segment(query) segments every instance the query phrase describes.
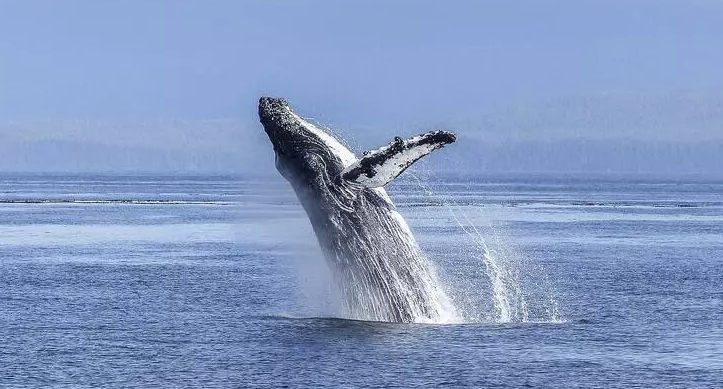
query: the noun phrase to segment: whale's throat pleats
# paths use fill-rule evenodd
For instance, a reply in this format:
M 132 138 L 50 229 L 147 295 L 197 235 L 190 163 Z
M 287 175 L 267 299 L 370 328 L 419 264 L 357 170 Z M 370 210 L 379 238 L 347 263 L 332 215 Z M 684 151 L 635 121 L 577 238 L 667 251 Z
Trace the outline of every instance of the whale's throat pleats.
M 324 230 L 319 238 L 322 247 L 327 257 L 331 257 L 330 265 L 336 274 L 339 287 L 343 294 L 344 314 L 349 317 L 367 320 L 413 322 L 421 321 L 438 322 L 448 318 L 453 309 L 447 300 L 435 275 L 402 217 L 391 206 L 378 206 L 386 202 L 370 189 L 363 189 L 356 201 L 351 212 L 339 208 L 339 212 L 329 214 L 329 222 L 334 228 Z

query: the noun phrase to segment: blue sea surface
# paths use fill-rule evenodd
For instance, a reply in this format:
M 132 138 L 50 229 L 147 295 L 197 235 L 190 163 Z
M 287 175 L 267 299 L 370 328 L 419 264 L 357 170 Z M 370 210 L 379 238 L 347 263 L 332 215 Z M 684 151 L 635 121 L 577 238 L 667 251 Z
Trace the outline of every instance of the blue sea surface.
M 30 175 L 0 175 L 0 388 L 246 387 L 376 388 L 380 387 L 715 388 L 723 386 L 723 181 L 689 178 L 645 179 L 627 177 L 495 176 L 444 175 L 437 177 L 406 176 L 387 189 L 427 254 L 459 314 L 447 323 L 403 324 L 361 321 L 338 316 L 333 282 L 306 217 L 291 188 L 281 179 L 214 176 Z

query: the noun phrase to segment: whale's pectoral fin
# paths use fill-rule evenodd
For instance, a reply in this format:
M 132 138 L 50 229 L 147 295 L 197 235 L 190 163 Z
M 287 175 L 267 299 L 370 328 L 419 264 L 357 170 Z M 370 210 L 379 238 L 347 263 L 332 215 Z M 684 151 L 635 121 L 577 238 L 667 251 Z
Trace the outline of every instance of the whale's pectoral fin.
M 435 131 L 404 140 L 398 137 L 390 144 L 375 150 L 365 152 L 363 157 L 345 169 L 341 174 L 342 179 L 370 188 L 380 187 L 393 180 L 417 160 L 437 149 L 456 140 L 456 135 L 446 131 Z

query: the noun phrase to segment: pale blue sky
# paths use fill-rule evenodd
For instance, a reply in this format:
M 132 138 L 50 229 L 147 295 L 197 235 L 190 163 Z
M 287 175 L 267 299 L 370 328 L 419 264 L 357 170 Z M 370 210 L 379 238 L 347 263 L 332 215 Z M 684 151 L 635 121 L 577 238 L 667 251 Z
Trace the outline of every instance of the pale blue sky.
M 302 113 L 337 128 L 354 146 L 371 147 L 384 143 L 397 134 L 405 135 L 440 126 L 461 132 L 462 137 L 487 142 L 568 139 L 637 139 L 676 142 L 723 140 L 723 0 L 427 1 L 183 1 L 132 1 L 0 0 L 0 150 L 27 159 L 26 145 L 33 142 L 61 142 L 101 144 L 119 153 L 134 147 L 161 153 L 248 153 L 266 145 L 255 114 L 258 95 L 286 96 Z

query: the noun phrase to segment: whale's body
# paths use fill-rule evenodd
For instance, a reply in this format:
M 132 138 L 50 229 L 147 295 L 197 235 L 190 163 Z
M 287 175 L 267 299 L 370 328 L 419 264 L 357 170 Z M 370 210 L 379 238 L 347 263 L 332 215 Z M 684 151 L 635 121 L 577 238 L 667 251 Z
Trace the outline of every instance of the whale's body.
M 404 141 L 398 138 L 390 145 L 371 152 L 359 159 L 346 147 L 329 134 L 298 116 L 284 99 L 261 98 L 259 104 L 260 120 L 274 146 L 277 170 L 290 182 L 307 214 L 323 253 L 339 284 L 346 314 L 359 319 L 400 322 L 441 321 L 453 314 L 453 310 L 407 224 L 381 186 L 390 181 L 419 158 L 455 139 L 453 134 L 442 132 L 429 133 Z

